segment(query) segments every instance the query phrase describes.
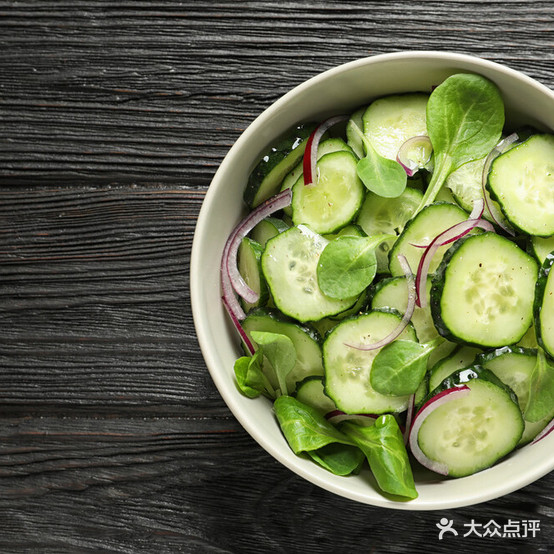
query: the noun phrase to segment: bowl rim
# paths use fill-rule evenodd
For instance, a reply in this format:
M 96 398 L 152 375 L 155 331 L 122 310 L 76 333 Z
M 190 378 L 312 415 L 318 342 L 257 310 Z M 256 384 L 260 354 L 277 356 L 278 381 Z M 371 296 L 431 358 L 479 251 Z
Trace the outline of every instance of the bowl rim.
M 228 151 L 214 175 L 201 206 L 197 221 L 192 245 L 190 265 L 190 289 L 192 313 L 198 342 L 210 375 L 227 406 L 241 425 L 258 444 L 275 459 L 298 475 L 328 491 L 349 499 L 373 506 L 405 510 L 431 510 L 456 508 L 485 502 L 513 492 L 533 482 L 554 470 L 554 462 L 547 447 L 554 439 L 554 434 L 536 445 L 544 454 L 542 464 L 533 465 L 528 473 L 518 475 L 516 479 L 495 488 L 486 494 L 478 487 L 476 492 L 469 493 L 470 486 L 460 490 L 464 492 L 464 497 L 447 501 L 421 502 L 417 499 L 407 502 L 390 500 L 376 491 L 379 496 L 369 498 L 363 493 L 350 490 L 344 486 L 345 477 L 339 478 L 320 468 L 323 473 L 313 470 L 314 464 L 295 456 L 283 455 L 282 451 L 257 430 L 242 406 L 237 389 L 229 386 L 222 372 L 217 370 L 218 361 L 214 358 L 213 345 L 208 341 L 206 316 L 202 311 L 201 301 L 202 265 L 201 237 L 207 230 L 211 206 L 217 193 L 217 183 L 221 181 L 234 155 L 251 136 L 256 133 L 266 120 L 277 112 L 293 97 L 303 90 L 335 75 L 363 66 L 398 60 L 428 60 L 452 63 L 471 64 L 477 72 L 479 68 L 492 70 L 517 79 L 547 95 L 554 101 L 554 91 L 522 72 L 496 62 L 470 54 L 443 51 L 423 50 L 409 50 L 374 55 L 356 59 L 326 70 L 297 85 L 279 98 L 252 120 Z M 463 479 L 470 482 L 472 476 Z

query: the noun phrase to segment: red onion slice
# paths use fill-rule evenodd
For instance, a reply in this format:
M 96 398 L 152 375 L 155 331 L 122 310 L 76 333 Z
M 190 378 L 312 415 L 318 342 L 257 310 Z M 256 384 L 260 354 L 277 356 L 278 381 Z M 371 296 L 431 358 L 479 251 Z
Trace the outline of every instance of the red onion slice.
M 292 197 L 292 191 L 288 189 L 265 201 L 253 211 L 233 229 L 226 242 L 223 250 L 220 269 L 220 277 L 223 303 L 230 317 L 233 324 L 251 355 L 256 351 L 253 345 L 240 323 L 246 316 L 235 294 L 236 289 L 243 290 L 236 282 L 239 276 L 244 286 L 255 295 L 254 303 L 258 295 L 248 287 L 238 272 L 237 261 L 238 246 L 244 237 L 262 220 L 276 211 L 290 204 Z
M 418 434 L 422 424 L 429 415 L 437 408 L 455 399 L 463 397 L 470 393 L 471 389 L 465 385 L 454 387 L 441 392 L 434 396 L 422 406 L 415 416 L 409 434 L 409 443 L 411 451 L 420 464 L 429 469 L 442 475 L 448 475 L 448 468 L 446 464 L 428 458 L 423 452 L 419 446 L 418 441 Z
M 486 159 L 483 167 L 482 178 L 482 191 L 488 212 L 495 223 L 508 234 L 515 237 L 515 232 L 504 223 L 502 214 L 501 214 L 493 203 L 486 188 L 489 173 L 492 163 L 499 155 L 503 153 L 519 138 L 516 132 L 512 134 L 500 141 L 489 154 Z
M 412 423 L 415 410 L 415 394 L 411 394 L 409 399 L 404 433 L 403 432 L 404 444 L 408 444 L 410 430 L 412 426 Z
M 404 169 L 408 177 L 412 177 L 418 169 L 426 166 L 430 161 L 432 153 L 432 145 L 428 136 L 423 135 L 421 136 L 415 136 L 408 139 L 400 146 L 397 155 L 396 160 Z M 410 155 L 411 150 L 415 148 L 420 148 L 428 151 L 427 159 L 419 161 L 415 160 Z
M 342 115 L 334 116 L 324 121 L 317 126 L 308 138 L 303 158 L 303 176 L 305 185 L 310 185 L 317 181 L 317 152 L 320 140 L 326 131 L 331 127 L 341 122 L 348 120 L 350 116 Z
M 546 426 L 535 438 L 530 444 L 534 444 L 538 442 L 544 438 L 551 433 L 554 429 L 554 419 L 552 419 Z
M 414 276 L 405 255 L 398 255 L 398 260 L 405 275 L 408 288 L 408 299 L 406 309 L 400 322 L 394 330 L 382 339 L 368 345 L 356 345 L 344 343 L 346 346 L 363 351 L 368 351 L 377 349 L 387 345 L 400 336 L 411 320 L 415 308 L 416 298 L 415 281 Z
M 229 305 L 228 301 L 228 297 L 223 296 L 222 301 L 228 312 L 232 322 L 239 335 L 244 343 L 250 355 L 252 355 L 255 353 L 255 349 L 252 343 L 241 324 L 235 312 L 233 307 Z
M 477 227 L 484 229 L 486 231 L 494 232 L 494 228 L 491 223 L 485 220 L 481 219 L 484 209 L 484 200 L 481 198 L 474 202 L 474 206 L 472 212 L 467 220 L 454 225 L 436 236 L 426 248 L 422 256 L 419 261 L 416 277 L 416 294 L 417 296 L 416 305 L 423 308 L 427 306 L 426 287 L 427 278 L 431 262 L 433 257 L 439 248 L 448 244 L 452 243 L 466 235 L 472 230 Z
M 290 205 L 292 198 L 292 191 L 287 189 L 271 197 L 254 210 L 243 220 L 237 225 L 229 237 L 224 249 L 222 260 L 222 276 L 227 275 L 235 292 L 250 303 L 255 303 L 260 296 L 248 286 L 240 274 L 237 264 L 237 256 L 239 247 L 242 240 L 259 222 L 278 210 Z

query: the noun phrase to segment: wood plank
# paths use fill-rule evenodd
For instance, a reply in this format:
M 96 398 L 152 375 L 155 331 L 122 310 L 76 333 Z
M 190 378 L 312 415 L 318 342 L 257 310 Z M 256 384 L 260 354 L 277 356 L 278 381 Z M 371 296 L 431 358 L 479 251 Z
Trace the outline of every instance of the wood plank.
M 552 475 L 509 496 L 488 503 L 480 509 L 473 507 L 426 513 L 387 510 L 361 505 L 327 492 L 298 477 L 272 459 L 230 420 L 163 418 L 152 419 L 42 418 L 7 418 L 0 428 L 0 515 L 2 519 L 1 552 L 24 552 L 33 547 L 42 553 L 59 552 L 261 552 L 407 552 L 414 553 L 458 551 L 459 545 L 482 553 L 485 544 L 507 553 L 547 552 L 554 540 L 554 513 L 548 507 L 554 500 Z M 493 519 L 500 527 L 511 521 L 540 521 L 536 538 L 481 538 L 475 535 L 439 542 L 436 524 L 442 516 L 452 519 L 461 535 L 472 520 L 483 526 Z M 537 503 L 546 508 L 536 512 Z
M 206 415 L 228 413 L 208 374 L 197 344 L 190 307 L 189 286 L 189 254 L 196 215 L 204 195 L 190 188 L 139 187 L 31 188 L 24 190 L 5 187 L 0 190 L 0 319 L 3 331 L 0 337 L 0 411 L 18 408 L 42 413 L 48 405 L 64 411 L 71 408 L 115 411 L 132 407 L 145 413 L 193 413 L 202 407 Z
M 294 2 L 199 2 L 183 3 L 104 2 L 60 1 L 38 7 L 35 2 L 25 1 L 1 6 L 2 36 L 0 115 L 3 132 L 0 141 L 0 183 L 33 184 L 37 182 L 58 184 L 131 182 L 150 183 L 178 183 L 207 186 L 222 158 L 244 128 L 273 101 L 304 80 L 334 66 L 364 56 L 404 49 L 445 49 L 478 55 L 520 69 L 552 87 L 552 50 L 554 6 L 551 1 L 451 2 L 368 2 L 314 2 L 309 8 Z

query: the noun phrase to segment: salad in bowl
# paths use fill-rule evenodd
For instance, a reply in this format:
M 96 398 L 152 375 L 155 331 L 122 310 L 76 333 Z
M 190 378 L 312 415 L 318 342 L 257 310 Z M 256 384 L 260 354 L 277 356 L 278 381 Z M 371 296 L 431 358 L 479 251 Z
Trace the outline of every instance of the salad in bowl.
M 554 258 L 554 122 L 545 120 L 536 103 L 531 109 L 518 98 L 518 87 L 535 95 L 552 114 L 553 96 L 550 90 L 511 70 L 467 56 L 430 53 L 401 53 L 360 60 L 314 78 L 285 96 L 245 132 L 266 140 L 262 150 L 237 142 L 237 155 L 246 149 L 251 160 L 225 159 L 208 193 L 207 206 L 216 188 L 237 210 L 227 231 L 218 237 L 219 253 L 208 265 L 213 290 L 198 286 L 201 238 L 195 237 L 191 283 L 198 335 L 208 366 L 228 405 L 248 431 L 275 457 L 303 476 L 332 491 L 371 504 L 412 509 L 448 507 L 479 502 L 513 490 L 549 472 L 554 464 L 544 456 L 552 440 L 554 408 L 554 278 L 549 277 Z M 198 315 L 198 307 L 209 299 L 219 318 L 216 326 Z M 287 127 L 266 138 L 269 125 L 285 113 L 291 118 Z M 216 327 L 225 334 L 227 347 L 213 355 Z M 363 85 L 371 77 L 386 76 L 378 87 Z M 219 174 L 233 183 L 228 191 L 218 181 Z M 310 107 L 304 117 L 295 117 L 301 105 Z M 319 90 L 321 107 L 309 105 Z M 338 87 L 345 98 L 331 102 Z M 406 66 L 405 83 L 396 72 Z M 350 91 L 341 88 L 349 83 L 357 83 Z

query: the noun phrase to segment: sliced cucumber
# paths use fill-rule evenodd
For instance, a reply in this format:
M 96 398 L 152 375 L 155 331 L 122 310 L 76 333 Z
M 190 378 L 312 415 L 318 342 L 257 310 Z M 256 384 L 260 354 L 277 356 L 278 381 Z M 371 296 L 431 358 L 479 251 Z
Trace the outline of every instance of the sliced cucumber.
M 321 336 L 325 338 L 329 331 L 337 325 L 339 321 L 338 316 L 332 317 L 326 317 L 316 321 L 311 321 L 310 323 L 317 331 Z
M 359 225 L 355 224 L 350 224 L 335 233 L 328 234 L 322 235 L 328 240 L 332 240 L 340 236 L 352 236 L 361 237 L 365 236 L 365 234 Z
M 514 227 L 530 235 L 546 237 L 554 234 L 554 169 L 554 135 L 546 134 L 533 136 L 499 156 L 492 164 L 487 183 L 491 196 L 498 201 L 505 216 Z
M 365 156 L 365 148 L 359 133 L 355 128 L 356 126 L 360 132 L 363 128 L 363 116 L 368 106 L 363 106 L 357 110 L 351 115 L 346 127 L 347 144 L 351 147 L 356 156 L 361 159 Z
M 315 124 L 301 124 L 287 134 L 267 151 L 250 174 L 244 194 L 244 201 L 250 208 L 254 208 L 279 191 L 282 181 L 289 171 L 296 165 L 303 155 L 307 140 L 315 127 Z
M 554 253 L 547 255 L 540 269 L 538 278 L 536 283 L 534 307 L 534 322 L 538 343 L 550 356 L 554 356 L 554 271 L 551 271 L 554 264 Z
M 332 233 L 350 223 L 359 210 L 365 194 L 365 188 L 357 174 L 357 159 L 353 153 L 344 151 L 339 151 L 324 155 L 319 161 L 317 165 L 319 175 L 317 183 L 305 187 L 303 178 L 299 179 L 293 187 L 292 218 L 295 225 L 303 224 L 307 225 L 314 231 L 321 234 Z
M 457 201 L 449 188 L 443 185 L 435 198 L 435 203 L 447 203 L 457 205 L 461 205 Z
M 326 154 L 338 151 L 344 151 L 353 152 L 352 150 L 343 139 L 336 137 L 321 141 L 318 146 L 317 151 L 317 160 L 321 159 Z M 303 162 L 301 161 L 286 175 L 282 182 L 281 190 L 291 189 L 303 174 Z M 285 213 L 290 216 L 292 215 L 292 206 L 288 206 L 283 209 Z
M 258 301 L 254 303 L 249 303 L 241 299 L 242 306 L 246 313 L 252 309 L 266 304 L 269 297 L 269 293 L 267 285 L 261 269 L 261 256 L 264 249 L 259 243 L 247 237 L 241 241 L 238 252 L 238 266 L 239 272 L 245 281 L 247 285 L 259 295 Z
M 449 477 L 461 477 L 473 474 L 491 466 L 515 448 L 521 438 L 524 426 L 521 412 L 514 396 L 504 387 L 486 377 L 484 370 L 464 384 L 471 390 L 466 396 L 454 399 L 436 408 L 422 423 L 417 438 L 420 447 L 426 457 L 447 465 Z
M 428 372 L 422 381 L 419 386 L 414 395 L 414 407 L 420 405 L 424 398 L 428 395 L 429 391 L 429 383 Z
M 429 370 L 433 368 L 438 362 L 444 359 L 454 352 L 459 345 L 456 343 L 446 340 L 440 345 L 430 354 L 427 366 Z
M 466 211 L 471 212 L 475 199 L 483 198 L 482 187 L 482 175 L 486 157 L 466 163 L 449 175 L 445 183 L 452 193 L 457 203 Z
M 322 355 L 319 334 L 309 326 L 301 325 L 288 319 L 275 310 L 263 309 L 258 309 L 249 313 L 242 323 L 244 330 L 256 346 L 250 334 L 253 331 L 260 331 L 283 334 L 291 339 L 295 348 L 297 357 L 295 366 L 287 376 L 287 388 L 292 391 L 296 388 L 296 383 L 310 376 L 323 376 Z M 267 362 L 263 363 L 272 385 L 276 388 L 279 386 L 273 372 L 267 368 Z
M 473 365 L 476 356 L 482 352 L 481 350 L 468 346 L 458 346 L 450 355 L 436 363 L 431 369 L 429 377 L 429 390 L 433 390 L 439 386 L 444 379 L 456 371 Z
M 365 289 L 360 295 L 358 299 L 353 306 L 344 311 L 330 317 L 330 319 L 335 321 L 344 319 L 351 316 L 356 315 L 364 311 L 367 306 L 368 302 L 368 295 L 369 297 L 368 289 Z
M 536 335 L 535 325 L 533 323 L 531 326 L 522 338 L 516 345 L 523 348 L 529 348 L 534 349 L 538 348 L 538 343 Z
M 399 234 L 415 212 L 421 202 L 423 195 L 418 189 L 408 188 L 397 198 L 385 198 L 368 191 L 357 218 L 357 223 L 368 236 L 380 234 Z M 381 243 L 376 251 L 377 259 L 377 273 L 388 273 L 388 255 L 395 241 L 394 238 Z
M 270 216 L 258 223 L 250 233 L 251 238 L 260 244 L 264 249 L 268 240 L 273 237 L 289 228 L 289 225 L 281 219 Z
M 460 239 L 448 250 L 434 278 L 431 293 L 431 309 L 435 325 L 442 335 L 454 341 L 485 347 L 496 347 L 518 343 L 532 323 L 534 291 L 538 268 L 535 260 L 511 241 L 494 233 L 488 232 Z
M 417 214 L 408 224 L 395 243 L 389 254 L 389 266 L 391 274 L 395 276 L 404 274 L 397 258 L 398 254 L 403 254 L 407 259 L 415 275 L 424 249 L 418 246 L 427 246 L 439 234 L 455 224 L 464 221 L 468 218 L 468 214 L 456 204 L 437 202 L 426 207 Z M 449 246 L 442 246 L 436 252 L 431 262 L 429 273 L 433 273 L 438 266 L 444 253 Z
M 351 307 L 356 302 L 357 297 L 342 299 L 333 299 L 323 294 L 318 285 L 317 276 L 317 267 L 320 255 L 328 241 L 321 236 L 304 226 L 293 227 L 269 240 L 262 256 L 262 270 L 276 306 L 285 314 L 303 322 L 318 320 L 328 316 L 337 314 Z
M 477 357 L 476 363 L 492 371 L 501 381 L 512 389 L 517 397 L 521 412 L 525 413 L 529 398 L 530 378 L 536 364 L 536 350 L 516 347 L 503 347 Z M 532 423 L 525 421 L 525 429 L 519 442 L 520 446 L 529 442 L 544 428 L 551 417 L 547 417 L 540 421 Z
M 314 377 L 312 376 L 305 379 L 297 384 L 295 395 L 297 400 L 318 410 L 323 415 L 324 415 L 337 409 L 333 401 L 325 394 L 323 380 L 321 377 Z
M 463 165 L 449 175 L 445 184 L 451 192 L 455 200 L 462 208 L 468 212 L 472 211 L 475 201 L 483 198 L 483 172 L 486 158 L 482 158 Z M 495 212 L 497 218 L 500 218 L 502 224 L 509 226 L 509 224 L 503 216 L 497 203 L 488 197 L 487 201 L 492 203 L 497 208 Z M 494 222 L 486 204 L 485 205 L 482 217 Z
M 395 160 L 399 149 L 403 143 L 411 137 L 427 135 L 426 118 L 426 111 L 428 95 L 421 93 L 404 94 L 387 96 L 373 101 L 365 111 L 363 117 L 363 132 L 377 153 L 386 158 Z
M 373 414 L 404 411 L 407 407 L 409 396 L 385 396 L 375 391 L 371 386 L 369 378 L 373 361 L 380 349 L 367 351 L 360 350 L 347 345 L 360 345 L 373 343 L 385 337 L 397 327 L 401 319 L 400 314 L 383 311 L 372 311 L 367 313 L 345 320 L 331 330 L 324 341 L 323 349 L 325 376 L 325 392 L 335 403 L 340 410 L 352 414 L 360 413 Z M 413 327 L 409 325 L 403 332 L 400 339 L 416 341 L 416 336 Z
M 532 254 L 536 257 L 540 264 L 544 262 L 548 254 L 554 251 L 554 236 L 546 238 L 534 236 L 530 238 L 530 250 Z
M 392 308 L 403 314 L 406 310 L 408 299 L 408 289 L 405 276 L 400 276 L 382 280 L 375 288 L 371 303 L 372 309 L 378 309 L 386 307 Z M 419 342 L 426 343 L 440 335 L 435 328 L 429 306 L 423 308 L 415 307 L 411 321 L 414 326 Z M 430 290 L 432 281 L 428 278 L 427 289 L 427 294 Z

